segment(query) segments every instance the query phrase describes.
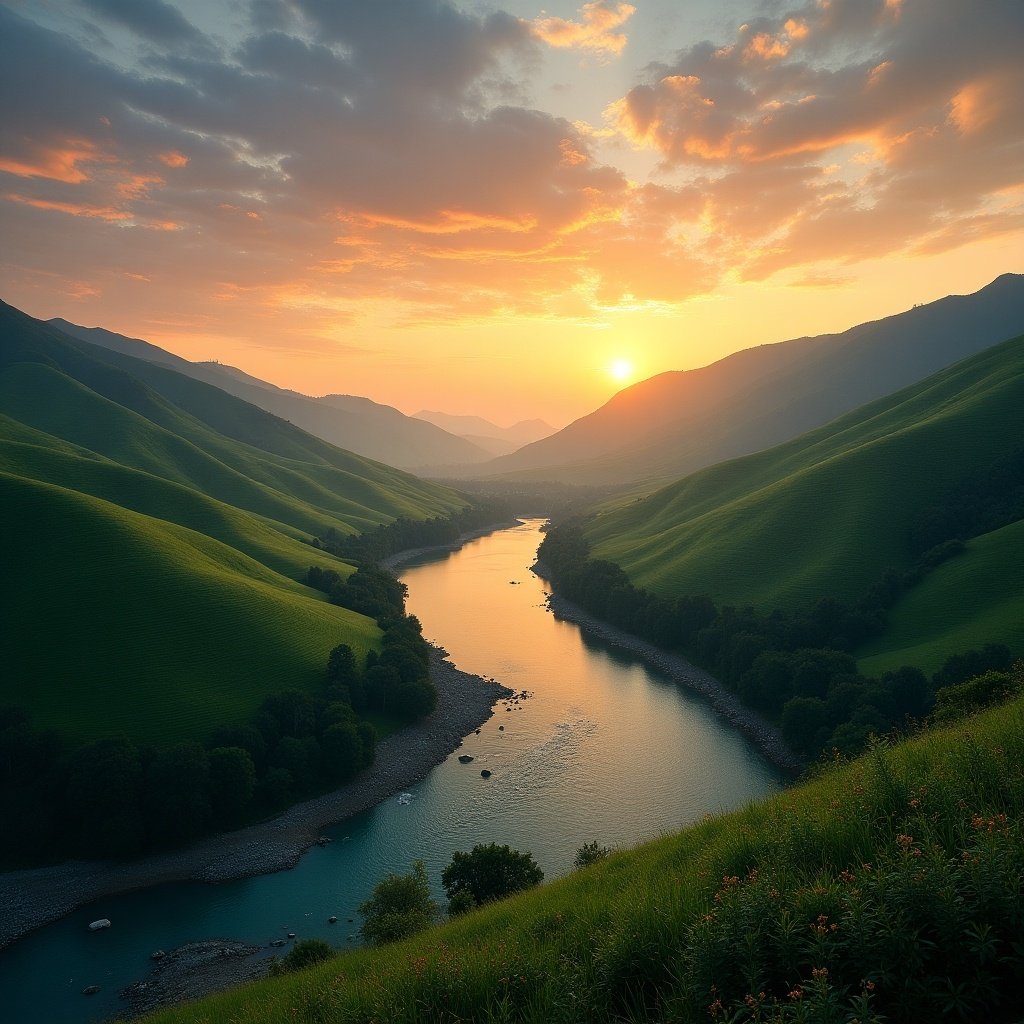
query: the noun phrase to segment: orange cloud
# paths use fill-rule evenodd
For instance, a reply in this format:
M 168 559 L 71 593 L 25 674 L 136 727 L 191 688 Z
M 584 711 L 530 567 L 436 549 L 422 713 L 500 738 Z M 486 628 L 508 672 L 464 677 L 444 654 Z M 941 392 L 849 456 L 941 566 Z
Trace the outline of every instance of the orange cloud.
M 158 154 L 158 159 L 167 166 L 173 168 L 180 168 L 185 166 L 189 163 L 190 159 L 187 155 L 177 151 L 168 151 Z
M 535 217 L 526 217 L 518 219 L 494 215 L 456 210 L 440 210 L 435 221 L 420 221 L 380 214 L 361 215 L 358 222 L 370 228 L 381 226 L 398 228 L 428 235 L 449 235 L 481 230 L 495 230 L 509 232 L 523 232 L 532 230 L 538 225 Z
M 89 179 L 87 173 L 77 165 L 81 163 L 102 161 L 107 163 L 111 159 L 100 154 L 95 144 L 85 139 L 72 139 L 60 146 L 36 145 L 31 157 L 0 157 L 0 171 L 21 177 L 34 178 L 43 178 L 75 185 Z
M 22 195 L 15 193 L 6 193 L 3 198 L 9 201 L 18 203 L 38 209 L 56 211 L 78 217 L 82 217 L 112 221 L 123 221 L 132 219 L 132 214 L 109 207 L 100 207 L 92 205 L 41 199 Z
M 627 35 L 616 31 L 630 19 L 637 9 L 633 4 L 624 2 L 614 3 L 609 0 L 590 0 L 579 9 L 580 21 L 573 21 L 557 17 L 537 18 L 530 26 L 534 35 L 549 45 L 558 48 L 577 48 L 593 51 L 605 57 L 620 56 L 627 43 Z

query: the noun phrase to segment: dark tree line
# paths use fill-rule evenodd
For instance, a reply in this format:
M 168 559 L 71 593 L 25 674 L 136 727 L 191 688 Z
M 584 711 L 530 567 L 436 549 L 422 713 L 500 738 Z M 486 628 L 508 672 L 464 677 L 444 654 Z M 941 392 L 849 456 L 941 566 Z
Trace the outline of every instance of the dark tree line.
M 914 525 L 909 539 L 912 552 L 921 553 L 947 542 L 963 542 L 1024 518 L 1024 446 L 997 460 L 990 468 L 973 473 L 944 495 L 942 499 L 923 513 Z
M 592 559 L 581 525 L 573 522 L 548 531 L 538 554 L 558 592 L 600 618 L 669 650 L 678 650 L 713 673 L 749 705 L 779 723 L 787 743 L 806 757 L 835 748 L 844 753 L 859 753 L 870 737 L 924 718 L 934 707 L 936 691 L 990 670 L 1007 671 L 1012 660 L 1009 650 L 999 644 L 952 657 L 931 680 L 914 667 L 905 667 L 872 680 L 859 674 L 852 652 L 867 639 L 885 629 L 887 607 L 927 570 L 955 553 L 956 541 L 929 550 L 909 572 L 890 573 L 859 602 L 849 603 L 825 597 L 809 610 L 795 613 L 777 609 L 765 614 L 750 607 L 718 606 L 707 594 L 665 599 L 634 586 L 620 567 L 608 561 Z
M 341 643 L 331 651 L 319 691 L 285 690 L 267 696 L 251 723 L 218 727 L 204 744 L 190 740 L 159 749 L 139 744 L 124 736 L 108 736 L 74 748 L 56 732 L 33 729 L 28 711 L 15 707 L 0 708 L 0 862 L 10 866 L 69 857 L 127 857 L 171 847 L 274 813 L 296 800 L 348 782 L 374 759 L 377 733 L 365 716 L 383 712 L 390 720 L 414 720 L 433 711 L 437 695 L 429 677 L 428 650 L 417 619 L 404 613 L 405 587 L 387 574 L 366 566 L 344 580 L 335 572 L 310 569 L 310 581 L 329 592 L 333 601 L 375 617 L 383 631 L 380 653 L 371 650 L 361 666 L 349 646 Z

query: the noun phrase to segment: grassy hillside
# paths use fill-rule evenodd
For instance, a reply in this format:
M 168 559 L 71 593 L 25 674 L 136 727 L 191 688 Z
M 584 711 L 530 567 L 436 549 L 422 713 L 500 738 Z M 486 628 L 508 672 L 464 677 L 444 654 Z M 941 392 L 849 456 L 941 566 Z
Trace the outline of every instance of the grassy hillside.
M 200 1021 L 295 1022 L 302 1024 L 450 1021 L 605 1022 L 810 1021 L 1018 1021 L 1024 968 L 1021 952 L 1024 786 L 1024 703 L 1020 701 L 960 725 L 884 749 L 768 800 L 606 860 L 565 879 L 483 909 L 396 946 L 352 952 L 295 975 L 267 980 L 148 1018 L 156 1024 L 195 1024 Z
M 763 609 L 806 607 L 826 595 L 857 599 L 888 567 L 905 568 L 914 561 L 907 538 L 915 518 L 966 475 L 1020 445 L 1020 411 L 1024 406 L 1024 337 L 991 348 L 889 398 L 882 399 L 774 449 L 708 468 L 643 499 L 598 517 L 587 530 L 594 556 L 620 564 L 635 583 L 662 595 L 709 593 L 720 603 L 752 604 Z
M 54 727 L 75 743 L 120 730 L 141 743 L 205 737 L 213 724 L 246 723 L 267 694 L 291 688 L 310 689 L 322 684 L 328 651 L 343 641 L 362 654 L 379 643 L 379 630 L 372 620 L 332 605 L 298 582 L 312 563 L 348 575 L 352 567 L 307 543 L 332 528 L 342 535 L 360 533 L 397 518 L 430 519 L 466 506 L 466 500 L 454 492 L 346 452 L 207 384 L 129 356 L 96 348 L 0 304 L 0 466 L 5 524 L 1 592 L 5 623 L 5 671 L 0 682 L 0 702 L 26 706 L 36 727 Z
M 75 741 L 120 731 L 139 741 L 163 743 L 206 736 L 216 724 L 248 722 L 266 695 L 292 687 L 312 689 L 322 682 L 328 651 L 343 640 L 363 654 L 378 642 L 379 631 L 373 620 L 327 603 L 320 594 L 270 570 L 265 565 L 210 537 L 67 489 L 1 473 L 0 490 L 6 529 L 5 571 L 0 577 L 0 603 L 5 609 L 5 629 L 12 642 L 5 646 L 4 698 L 30 709 L 35 725 L 55 728 Z
M 861 650 L 860 671 L 874 677 L 909 663 L 929 673 L 937 671 L 948 656 L 991 643 L 1001 643 L 1016 652 L 1024 652 L 1024 520 L 969 541 L 965 553 L 940 566 L 900 600 L 890 612 L 887 633 Z

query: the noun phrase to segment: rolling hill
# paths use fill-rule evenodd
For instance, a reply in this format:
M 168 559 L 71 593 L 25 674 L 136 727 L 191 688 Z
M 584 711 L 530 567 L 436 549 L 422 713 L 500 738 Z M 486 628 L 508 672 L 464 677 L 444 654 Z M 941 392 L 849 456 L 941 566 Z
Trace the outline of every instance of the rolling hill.
M 402 516 L 421 519 L 440 516 L 467 504 L 458 494 L 337 448 L 262 410 L 173 369 L 87 344 L 2 304 L 0 311 L 0 496 L 6 514 L 0 596 L 7 632 L 0 701 L 26 706 L 36 725 L 54 727 L 76 741 L 117 730 L 143 743 L 203 737 L 211 725 L 247 721 L 268 692 L 319 685 L 330 649 L 344 641 L 361 653 L 379 644 L 379 627 L 370 619 L 339 607 L 297 581 L 313 563 L 348 574 L 352 568 L 307 543 L 328 529 L 354 534 Z
M 709 593 L 719 604 L 753 605 L 762 610 L 808 608 L 824 596 L 857 599 L 890 567 L 905 570 L 917 560 L 908 540 L 917 518 L 963 479 L 1022 446 L 1024 397 L 1024 340 L 1023 336 L 991 348 L 921 382 L 772 449 L 707 468 L 644 498 L 597 516 L 586 529 L 595 557 L 619 563 L 634 583 L 662 595 Z M 928 580 L 924 607 L 910 604 L 902 634 L 907 645 L 924 642 L 915 632 L 930 600 L 948 606 L 941 630 L 933 621 L 929 635 L 948 633 L 952 641 L 989 602 L 994 614 L 1013 587 L 998 597 L 975 585 L 956 590 L 957 574 L 992 557 L 1021 559 L 1021 531 L 1011 529 L 998 538 L 980 539 L 962 560 L 956 558 Z
M 663 373 L 619 392 L 607 404 L 549 437 L 472 469 L 472 475 L 596 484 L 664 483 L 707 466 L 784 442 L 875 399 L 883 397 L 1024 330 L 1024 275 L 1005 274 L 973 295 L 952 296 L 837 334 L 795 340 L 743 350 L 701 369 Z
M 884 635 L 860 650 L 860 671 L 873 678 L 906 664 L 915 665 L 927 673 L 935 673 L 949 656 L 997 642 L 1017 653 L 1024 653 L 1024 520 L 968 541 L 965 553 L 940 566 L 898 601 L 889 614 L 889 625 Z
M 484 461 L 494 453 L 425 420 L 407 416 L 396 409 L 359 396 L 331 395 L 316 398 L 278 387 L 233 367 L 214 362 L 194 362 L 186 360 L 143 340 L 129 338 L 101 328 L 82 327 L 55 317 L 46 323 L 75 338 L 103 348 L 175 370 L 180 374 L 205 382 L 292 423 L 315 436 L 367 458 L 408 469 L 439 465 L 457 465 Z

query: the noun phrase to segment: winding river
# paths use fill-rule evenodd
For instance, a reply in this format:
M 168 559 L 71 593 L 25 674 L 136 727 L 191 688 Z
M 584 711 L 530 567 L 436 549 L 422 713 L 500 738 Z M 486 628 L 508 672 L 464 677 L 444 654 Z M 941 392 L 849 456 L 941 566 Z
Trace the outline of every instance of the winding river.
M 399 571 L 409 590 L 409 610 L 420 618 L 427 638 L 444 646 L 460 669 L 494 678 L 527 697 L 498 704 L 495 715 L 457 751 L 475 759 L 463 765 L 454 754 L 408 792 L 330 830 L 331 845 L 313 848 L 293 870 L 219 885 L 173 884 L 100 901 L 30 935 L 0 954 L 0 1018 L 13 1024 L 73 1024 L 112 1017 L 124 1008 L 118 990 L 148 973 L 150 951 L 208 938 L 233 938 L 264 945 L 291 932 L 345 946 L 359 925 L 356 909 L 384 873 L 406 871 L 413 860 L 422 859 L 440 896 L 439 875 L 453 851 L 492 841 L 531 851 L 549 879 L 568 872 L 578 846 L 592 840 L 611 846 L 629 846 L 683 826 L 708 813 L 735 807 L 780 788 L 780 776 L 741 735 L 700 700 L 631 658 L 582 636 L 577 626 L 557 620 L 545 605 L 546 585 L 529 571 L 540 539 L 540 519 L 466 543 L 458 552 L 423 556 Z M 98 917 L 110 917 L 115 927 L 93 934 L 84 926 Z M 99 994 L 84 998 L 82 987 L 100 984 Z

